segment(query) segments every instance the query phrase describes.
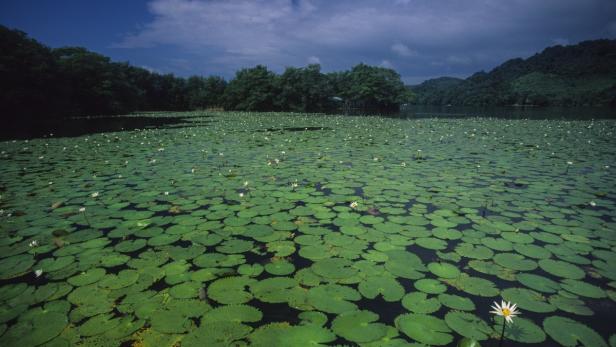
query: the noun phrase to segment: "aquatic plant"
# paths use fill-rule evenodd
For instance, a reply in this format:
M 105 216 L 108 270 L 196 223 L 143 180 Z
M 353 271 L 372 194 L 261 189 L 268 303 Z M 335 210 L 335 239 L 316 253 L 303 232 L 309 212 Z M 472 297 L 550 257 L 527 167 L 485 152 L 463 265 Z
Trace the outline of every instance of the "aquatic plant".
M 503 300 L 500 305 L 495 301 L 493 304 L 491 313 L 495 314 L 495 315 L 503 317 L 506 322 L 512 324 L 515 317 L 521 313 L 517 309 L 517 305 L 515 304 L 512 305 L 510 302 L 506 302 Z M 506 324 L 504 322 L 503 325 L 500 336 L 499 342 L 499 346 L 502 346 L 504 336 L 505 332 L 505 328 Z
M 482 343 L 505 329 L 503 339 L 523 343 L 577 345 L 609 340 L 610 332 L 590 319 L 599 307 L 616 299 L 612 281 L 616 281 L 613 188 L 616 180 L 604 166 L 615 157 L 604 148 L 613 147 L 615 126 L 605 121 L 589 130 L 575 122 L 471 119 L 440 120 L 434 119 L 402 120 L 370 117 L 328 118 L 318 115 L 187 113 L 183 126 L 106 134 L 28 141 L 26 154 L 24 141 L 0 143 L 7 156 L 0 166 L 3 182 L 1 208 L 12 213 L 0 215 L 0 345 L 8 345 L 17 335 L 45 328 L 31 319 L 46 309 L 67 319 L 62 331 L 41 344 L 123 345 L 130 342 L 159 345 L 246 344 L 328 344 L 337 339 L 368 346 L 410 344 L 452 344 L 467 336 Z M 489 324 L 490 313 L 476 310 L 482 301 L 496 296 L 516 303 L 521 310 L 546 314 L 542 322 L 534 315 L 515 318 L 513 325 L 499 315 Z M 568 315 L 571 336 L 555 336 L 562 322 L 546 317 Z M 562 175 L 562 162 L 574 160 L 577 175 Z M 565 132 L 594 136 L 592 148 Z M 412 160 L 417 148 L 424 148 L 424 160 Z M 393 323 L 387 321 L 385 310 L 399 313 Z M 37 280 L 32 273 L 39 268 L 44 274 Z

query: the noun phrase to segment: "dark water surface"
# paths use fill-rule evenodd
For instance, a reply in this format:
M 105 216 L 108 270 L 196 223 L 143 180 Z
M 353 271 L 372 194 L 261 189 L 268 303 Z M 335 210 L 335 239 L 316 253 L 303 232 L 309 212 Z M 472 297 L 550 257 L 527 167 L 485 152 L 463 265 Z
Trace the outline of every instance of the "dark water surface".
M 539 119 L 572 120 L 611 119 L 616 119 L 616 108 L 602 107 L 502 107 L 488 106 L 484 107 L 470 106 L 407 106 L 402 108 L 398 116 L 404 118 L 455 118 L 484 117 L 504 119 Z

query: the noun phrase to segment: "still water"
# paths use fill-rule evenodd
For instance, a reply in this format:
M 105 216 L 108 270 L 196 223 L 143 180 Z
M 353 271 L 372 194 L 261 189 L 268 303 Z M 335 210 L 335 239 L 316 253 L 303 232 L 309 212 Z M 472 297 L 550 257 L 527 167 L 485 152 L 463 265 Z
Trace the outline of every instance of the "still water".
M 412 118 L 429 118 L 433 117 L 444 118 L 456 118 L 479 117 L 517 119 L 546 119 L 569 120 L 613 119 L 616 119 L 616 108 L 602 107 L 494 107 L 456 106 L 407 106 L 402 108 L 398 116 Z

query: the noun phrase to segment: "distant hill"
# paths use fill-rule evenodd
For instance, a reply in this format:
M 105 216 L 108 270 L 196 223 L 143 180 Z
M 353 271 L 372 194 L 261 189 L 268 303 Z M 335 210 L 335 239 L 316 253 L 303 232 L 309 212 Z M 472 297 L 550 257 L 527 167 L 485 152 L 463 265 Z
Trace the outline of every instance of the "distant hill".
M 582 42 L 576 45 L 550 47 L 527 59 L 511 59 L 487 73 L 482 71 L 477 73 L 466 79 L 443 77 L 426 81 L 410 88 L 416 95 L 415 104 L 440 105 L 528 105 L 540 106 L 557 105 L 561 106 L 602 105 L 616 106 L 616 40 L 596 40 Z

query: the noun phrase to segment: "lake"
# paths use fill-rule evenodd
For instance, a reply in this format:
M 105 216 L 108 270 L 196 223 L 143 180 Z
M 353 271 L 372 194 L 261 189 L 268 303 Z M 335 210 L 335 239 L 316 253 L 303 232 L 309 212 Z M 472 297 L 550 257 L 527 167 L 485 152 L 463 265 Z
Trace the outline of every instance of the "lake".
M 462 118 L 477 117 L 507 119 L 543 119 L 568 120 L 616 119 L 616 108 L 611 107 L 503 107 L 487 106 L 483 107 L 473 106 L 424 106 L 410 105 L 402 108 L 398 116 L 404 118 L 430 118 L 434 117 L 445 118 Z
M 417 110 L 406 118 L 330 116 L 275 113 L 195 112 L 176 114 L 148 114 L 136 123 L 125 117 L 115 118 L 123 127 L 69 132 L 45 130 L 40 138 L 0 141 L 0 346 L 68 346 L 77 344 L 103 346 L 278 346 L 337 345 L 387 346 L 455 345 L 464 337 L 480 340 L 482 346 L 497 346 L 504 320 L 490 313 L 493 302 L 512 301 L 522 313 L 505 326 L 505 346 L 615 346 L 616 305 L 616 121 L 597 116 L 560 119 L 530 119 L 457 117 L 427 118 Z

